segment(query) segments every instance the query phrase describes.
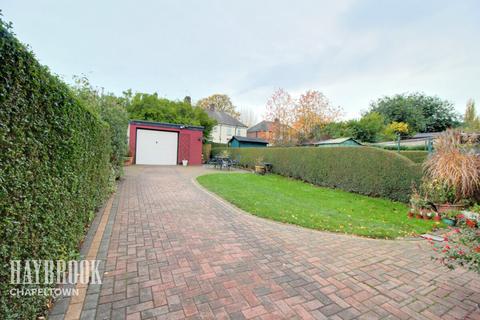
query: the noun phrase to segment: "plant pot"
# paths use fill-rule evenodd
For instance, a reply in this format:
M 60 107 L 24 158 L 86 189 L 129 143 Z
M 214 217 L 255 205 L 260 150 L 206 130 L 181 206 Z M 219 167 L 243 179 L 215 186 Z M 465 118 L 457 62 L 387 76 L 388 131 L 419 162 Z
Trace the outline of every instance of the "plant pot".
M 124 165 L 127 166 L 131 165 L 133 162 L 133 157 L 125 157 L 124 161 Z
M 407 215 L 408 217 L 409 218 L 413 218 L 414 216 L 414 212 L 409 211 Z
M 182 164 L 183 166 L 187 166 L 188 164 L 188 160 L 182 160 Z
M 264 165 L 256 165 L 255 168 L 255 173 L 259 174 L 264 175 L 266 171 L 266 169 Z
M 441 221 L 441 219 L 440 215 L 436 214 L 433 218 L 434 221 Z
M 414 216 L 418 219 L 422 219 L 423 218 L 421 214 L 418 213 Z
M 466 219 L 466 225 L 471 228 L 475 228 L 477 225 L 477 224 L 476 220 L 468 219 Z
M 438 213 L 443 213 L 454 210 L 456 211 L 460 211 L 466 208 L 466 206 L 461 204 L 447 204 L 449 203 L 442 204 L 436 203 L 435 206 L 437 210 Z
M 446 225 L 451 226 L 455 226 L 456 221 L 452 219 L 446 218 L 442 218 L 442 223 L 443 221 Z

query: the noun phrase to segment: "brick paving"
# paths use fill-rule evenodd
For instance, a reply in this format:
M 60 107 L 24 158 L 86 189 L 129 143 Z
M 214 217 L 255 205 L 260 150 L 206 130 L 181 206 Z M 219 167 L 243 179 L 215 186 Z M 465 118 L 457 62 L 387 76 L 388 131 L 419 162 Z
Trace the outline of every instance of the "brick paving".
M 100 246 L 105 259 L 103 285 L 88 288 L 80 319 L 323 319 L 480 319 L 480 276 L 460 270 L 448 271 L 430 260 L 431 250 L 425 241 L 394 241 L 369 239 L 309 230 L 262 219 L 243 213 L 201 189 L 191 179 L 206 170 L 199 167 L 150 167 L 134 166 L 126 168 L 126 179 L 120 186 L 116 196 L 115 214 L 110 215 L 110 231 Z

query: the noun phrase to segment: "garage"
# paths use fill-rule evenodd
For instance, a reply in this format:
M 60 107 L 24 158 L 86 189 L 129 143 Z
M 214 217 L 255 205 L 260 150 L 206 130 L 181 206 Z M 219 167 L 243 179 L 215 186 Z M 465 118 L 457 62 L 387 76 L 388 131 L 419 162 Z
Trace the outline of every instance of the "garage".
M 202 162 L 202 149 L 203 127 L 199 126 L 192 126 L 176 124 L 134 120 L 129 123 L 129 148 L 135 164 L 144 165 L 175 165 L 180 164 L 185 160 L 190 165 L 200 165 Z
M 177 165 L 178 136 L 178 133 L 174 132 L 142 129 L 137 130 L 136 161 L 137 164 L 155 165 Z

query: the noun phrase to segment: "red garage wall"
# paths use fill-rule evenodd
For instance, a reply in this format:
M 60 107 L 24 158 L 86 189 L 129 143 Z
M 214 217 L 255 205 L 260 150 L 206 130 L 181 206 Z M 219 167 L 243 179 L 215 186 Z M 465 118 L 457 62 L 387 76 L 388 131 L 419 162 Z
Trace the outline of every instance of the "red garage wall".
M 177 164 L 181 164 L 183 159 L 187 159 L 189 165 L 202 165 L 202 149 L 203 127 L 195 126 L 187 126 L 175 124 L 160 123 L 145 121 L 130 121 L 129 142 L 129 148 L 135 164 L 136 160 L 135 154 L 136 150 L 136 133 L 137 129 L 146 129 L 163 131 L 178 132 L 178 155 Z

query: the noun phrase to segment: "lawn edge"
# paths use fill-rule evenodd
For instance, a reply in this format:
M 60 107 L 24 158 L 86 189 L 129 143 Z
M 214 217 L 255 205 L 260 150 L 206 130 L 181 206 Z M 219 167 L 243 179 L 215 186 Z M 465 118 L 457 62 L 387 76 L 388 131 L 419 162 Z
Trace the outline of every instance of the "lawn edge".
M 403 242 L 422 241 L 423 239 L 419 236 L 414 237 L 410 238 L 392 238 L 388 239 L 384 238 L 375 238 L 353 234 L 335 232 L 327 230 L 322 230 L 314 229 L 291 223 L 279 221 L 258 216 L 242 209 L 233 204 L 212 191 L 209 190 L 199 183 L 197 180 L 198 177 L 209 175 L 216 174 L 215 172 L 201 174 L 191 178 L 192 184 L 205 193 L 209 195 L 214 198 L 220 202 L 225 206 L 243 215 L 245 215 L 259 219 L 263 221 L 267 221 L 285 226 L 297 228 L 311 232 L 321 232 L 339 236 L 349 237 L 354 238 L 361 239 L 365 239 L 375 241 L 389 241 L 387 242 L 396 241 Z

